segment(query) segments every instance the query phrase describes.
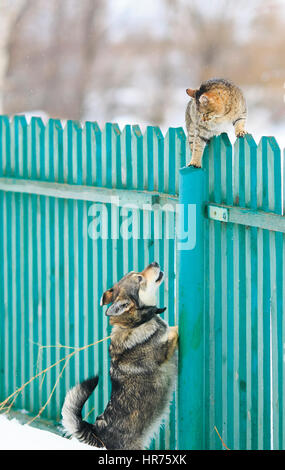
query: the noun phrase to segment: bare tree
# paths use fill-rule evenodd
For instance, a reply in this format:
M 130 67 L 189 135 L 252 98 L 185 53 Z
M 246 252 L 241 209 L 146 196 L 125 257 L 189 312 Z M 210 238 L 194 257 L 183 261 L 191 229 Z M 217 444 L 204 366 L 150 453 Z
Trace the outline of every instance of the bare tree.
M 5 97 L 5 109 L 10 113 L 29 110 L 42 109 L 53 117 L 80 119 L 84 114 L 84 102 L 86 93 L 89 86 L 96 53 L 101 44 L 102 36 L 104 36 L 104 0 L 83 0 L 79 3 L 72 0 L 50 0 L 47 5 L 47 1 L 39 0 L 24 10 L 21 19 L 14 28 L 9 50 L 9 64 L 7 72 L 7 81 L 9 85 L 9 92 Z M 31 26 L 38 24 L 38 28 Z

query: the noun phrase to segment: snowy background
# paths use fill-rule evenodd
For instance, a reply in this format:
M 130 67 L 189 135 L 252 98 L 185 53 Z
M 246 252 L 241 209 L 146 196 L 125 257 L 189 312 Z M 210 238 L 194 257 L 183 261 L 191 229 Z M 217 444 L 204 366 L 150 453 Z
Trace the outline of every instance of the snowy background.
M 0 0 L 0 113 L 14 114 L 27 113 L 63 119 L 96 120 L 102 126 L 106 122 L 117 122 L 121 128 L 127 123 L 140 125 L 144 129 L 147 124 L 160 126 L 164 134 L 168 127 L 184 126 L 184 112 L 187 102 L 186 87 L 199 87 L 202 80 L 214 77 L 223 77 L 231 79 L 241 86 L 247 98 L 249 111 L 248 129 L 258 141 L 261 135 L 275 135 L 280 145 L 285 146 L 285 104 L 284 100 L 285 66 L 285 0 L 278 0 L 174 0 L 83 0 Z
M 38 428 L 22 424 L 16 418 L 9 419 L 4 415 L 0 415 L 0 450 L 94 450 L 95 448 L 81 443 L 74 439 L 69 439 L 48 431 L 38 429 Z

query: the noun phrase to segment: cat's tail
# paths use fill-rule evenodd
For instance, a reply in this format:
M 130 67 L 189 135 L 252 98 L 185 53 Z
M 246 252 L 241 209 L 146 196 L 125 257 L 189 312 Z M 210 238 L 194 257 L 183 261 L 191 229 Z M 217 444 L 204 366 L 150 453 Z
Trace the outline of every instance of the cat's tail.
M 86 380 L 70 389 L 66 395 L 62 410 L 62 423 L 67 433 L 82 442 L 98 448 L 104 448 L 104 443 L 94 434 L 95 429 L 94 425 L 83 420 L 81 414 L 83 406 L 98 384 L 98 376 Z

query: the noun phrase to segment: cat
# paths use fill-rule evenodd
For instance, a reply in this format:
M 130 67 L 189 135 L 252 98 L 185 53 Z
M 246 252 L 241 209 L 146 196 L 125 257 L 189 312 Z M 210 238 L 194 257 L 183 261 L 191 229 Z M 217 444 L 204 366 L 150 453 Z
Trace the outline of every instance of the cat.
M 204 149 L 206 145 L 213 136 L 225 131 L 229 123 L 234 124 L 235 133 L 236 137 L 242 137 L 246 134 L 245 125 L 247 114 L 246 102 L 243 94 L 239 87 L 227 80 L 223 79 L 211 79 L 202 83 L 199 89 L 186 89 L 186 93 L 192 98 L 187 106 L 185 115 L 187 134 L 192 156 L 189 166 L 200 168 Z

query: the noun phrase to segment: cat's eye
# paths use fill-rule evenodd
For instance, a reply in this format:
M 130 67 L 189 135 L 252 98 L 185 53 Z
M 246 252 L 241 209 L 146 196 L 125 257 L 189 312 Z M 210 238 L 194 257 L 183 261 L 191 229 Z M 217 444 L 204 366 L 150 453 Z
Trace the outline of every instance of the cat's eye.
M 141 282 L 143 279 L 143 277 L 139 275 L 138 277 L 138 281 Z

